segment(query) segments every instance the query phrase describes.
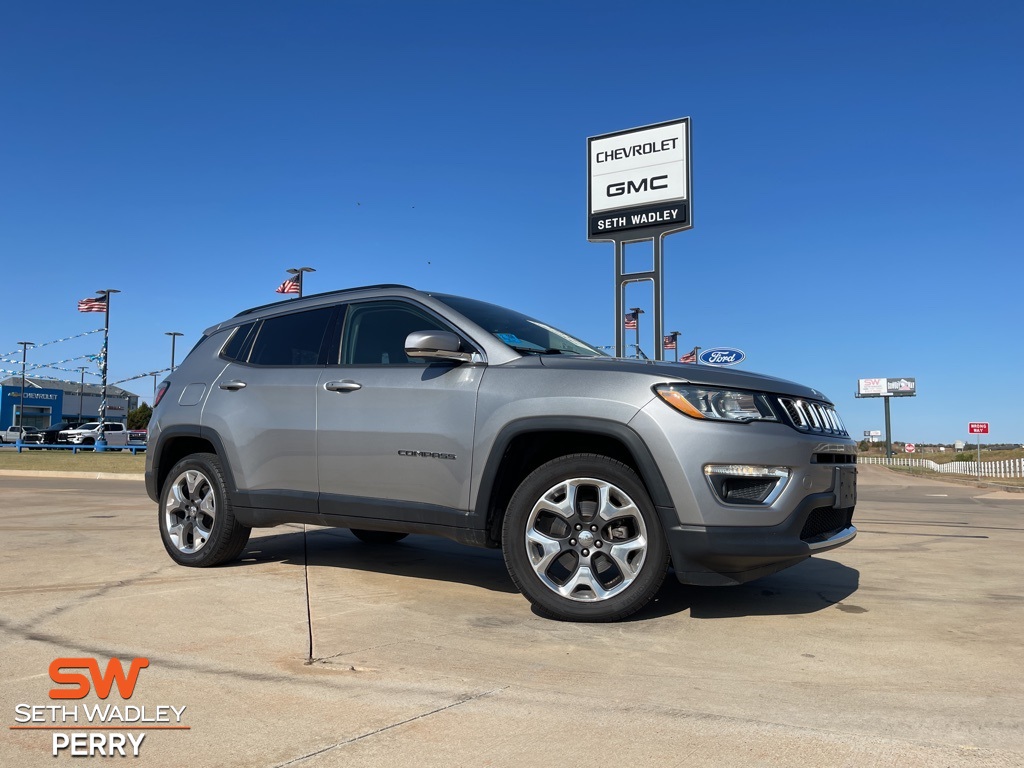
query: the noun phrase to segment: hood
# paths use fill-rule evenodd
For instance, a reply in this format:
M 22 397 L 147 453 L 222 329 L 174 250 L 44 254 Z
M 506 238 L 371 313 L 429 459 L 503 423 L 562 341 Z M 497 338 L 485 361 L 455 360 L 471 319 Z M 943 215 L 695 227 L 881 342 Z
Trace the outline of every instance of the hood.
M 538 358 L 544 366 L 570 370 L 596 370 L 645 375 L 659 381 L 688 383 L 708 386 L 758 391 L 801 398 L 833 402 L 820 391 L 794 382 L 758 373 L 715 366 L 641 360 L 630 358 L 596 357 L 581 357 L 566 355 L 545 355 Z

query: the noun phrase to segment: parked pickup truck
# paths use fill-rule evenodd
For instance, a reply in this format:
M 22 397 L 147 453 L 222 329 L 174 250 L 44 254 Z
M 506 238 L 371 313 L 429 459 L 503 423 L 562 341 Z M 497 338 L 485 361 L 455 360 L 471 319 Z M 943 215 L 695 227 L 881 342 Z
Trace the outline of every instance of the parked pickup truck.
M 12 426 L 5 430 L 0 431 L 0 444 L 5 443 L 13 443 L 22 437 L 22 431 L 24 428 L 24 434 L 27 435 L 39 431 L 34 427 L 28 427 Z
M 116 422 L 106 422 L 101 433 L 99 422 L 89 422 L 75 429 L 61 431 L 58 436 L 58 443 L 65 443 L 75 445 L 90 446 L 95 444 L 103 434 L 108 446 L 113 447 L 117 450 L 128 444 L 128 430 L 124 424 Z

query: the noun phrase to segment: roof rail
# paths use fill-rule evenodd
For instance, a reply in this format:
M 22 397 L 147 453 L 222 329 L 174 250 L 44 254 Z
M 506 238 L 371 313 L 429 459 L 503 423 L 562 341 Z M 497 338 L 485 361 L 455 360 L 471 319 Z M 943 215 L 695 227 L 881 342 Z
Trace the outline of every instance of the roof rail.
M 360 291 L 378 289 L 383 289 L 398 288 L 410 290 L 417 290 L 409 286 L 401 284 L 377 284 L 317 293 L 301 297 L 301 300 L 330 296 L 335 296 Z M 249 308 L 238 313 L 233 317 L 241 317 L 258 311 L 264 309 L 282 305 L 281 300 Z

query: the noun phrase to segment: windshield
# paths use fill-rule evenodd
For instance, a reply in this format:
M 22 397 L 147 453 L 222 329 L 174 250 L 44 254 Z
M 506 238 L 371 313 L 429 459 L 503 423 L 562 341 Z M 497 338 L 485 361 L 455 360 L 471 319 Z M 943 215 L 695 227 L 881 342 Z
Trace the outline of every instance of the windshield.
M 498 339 L 517 351 L 541 354 L 571 354 L 583 356 L 605 356 L 602 352 L 566 333 L 532 318 L 504 307 L 472 299 L 447 295 L 431 294 L 437 299 L 468 318 L 491 333 Z

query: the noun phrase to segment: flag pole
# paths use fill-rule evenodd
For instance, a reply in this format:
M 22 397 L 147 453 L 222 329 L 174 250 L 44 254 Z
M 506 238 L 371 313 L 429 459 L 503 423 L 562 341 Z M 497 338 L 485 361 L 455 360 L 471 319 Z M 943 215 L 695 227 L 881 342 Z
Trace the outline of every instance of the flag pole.
M 286 272 L 293 275 L 299 289 L 297 298 L 303 298 L 303 274 L 306 272 L 316 272 L 314 268 L 306 266 L 296 268 L 290 268 L 286 270 Z
M 106 447 L 105 432 L 105 419 L 107 407 L 108 363 L 109 350 L 108 346 L 109 338 L 109 323 L 111 295 L 120 291 L 116 289 L 105 289 L 96 292 L 104 297 L 105 310 L 104 337 L 101 359 L 101 372 L 102 376 L 101 389 L 101 399 L 99 407 L 99 438 L 96 444 L 96 450 L 104 451 Z
M 639 360 L 641 356 L 640 337 L 640 315 L 643 314 L 643 310 L 638 307 L 631 308 L 631 312 L 635 314 L 636 319 L 635 334 L 635 339 L 637 352 L 636 356 Z

